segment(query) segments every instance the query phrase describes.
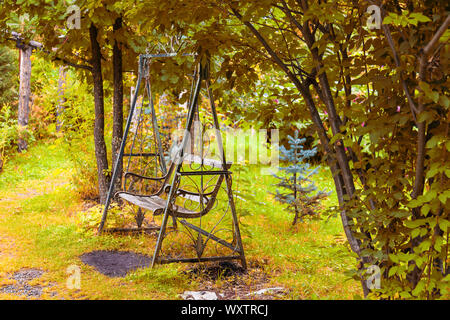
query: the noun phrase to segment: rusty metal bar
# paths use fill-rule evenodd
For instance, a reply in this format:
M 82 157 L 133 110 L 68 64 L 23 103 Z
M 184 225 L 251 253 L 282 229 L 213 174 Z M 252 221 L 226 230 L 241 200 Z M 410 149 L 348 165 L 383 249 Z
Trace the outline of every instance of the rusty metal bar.
M 104 229 L 103 232 L 108 233 L 119 233 L 124 232 L 124 233 L 128 232 L 132 232 L 151 231 L 159 230 L 162 228 L 159 226 L 153 226 L 155 227 L 150 227 L 132 228 L 114 228 Z M 167 229 L 175 229 L 177 228 L 171 227 L 167 227 Z
M 210 257 L 192 258 L 161 258 L 157 260 L 157 263 L 161 264 L 176 263 L 174 262 L 188 263 L 203 262 L 222 261 L 239 260 L 242 258 L 239 256 L 214 256 Z
M 219 243 L 235 252 L 239 252 L 237 248 L 231 244 L 224 240 L 219 238 L 216 236 L 194 225 L 190 223 L 185 220 L 179 220 L 179 222 L 185 226 L 190 228 L 197 232 L 198 232 Z
M 104 229 L 103 233 L 104 232 L 106 233 L 111 232 L 109 233 L 118 232 L 136 232 L 145 231 L 160 230 L 160 227 L 158 226 L 154 226 L 156 227 L 151 227 L 133 228 L 114 228 Z
M 144 157 L 159 156 L 159 153 L 124 153 L 123 156 L 126 157 L 130 157 L 139 156 L 137 157 L 141 156 Z
M 178 175 L 183 176 L 202 175 L 228 175 L 232 173 L 232 172 L 229 171 L 218 170 L 214 171 L 184 171 L 177 173 Z

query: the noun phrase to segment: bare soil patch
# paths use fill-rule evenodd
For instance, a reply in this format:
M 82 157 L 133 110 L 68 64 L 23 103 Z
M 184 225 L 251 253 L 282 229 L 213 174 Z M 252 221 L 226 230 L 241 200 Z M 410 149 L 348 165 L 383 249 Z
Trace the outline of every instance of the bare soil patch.
M 129 271 L 150 266 L 152 258 L 148 256 L 128 251 L 115 251 L 99 250 L 83 254 L 80 258 L 82 262 L 95 268 L 99 272 L 109 277 L 125 277 Z

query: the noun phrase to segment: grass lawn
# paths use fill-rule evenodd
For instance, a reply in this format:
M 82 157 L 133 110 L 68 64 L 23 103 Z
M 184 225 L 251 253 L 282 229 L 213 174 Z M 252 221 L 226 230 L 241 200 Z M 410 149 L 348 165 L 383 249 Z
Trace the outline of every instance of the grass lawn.
M 32 146 L 28 152 L 16 156 L 8 162 L 0 176 L 0 288 L 14 284 L 11 274 L 25 268 L 35 268 L 45 271 L 41 278 L 33 280 L 29 284 L 43 287 L 41 299 L 180 299 L 180 294 L 187 290 L 211 289 L 218 292 L 246 287 L 254 290 L 276 286 L 285 288 L 285 293 L 277 298 L 286 299 L 351 299 L 356 295 L 362 296 L 361 284 L 344 276 L 344 271 L 353 267 L 355 261 L 346 248 L 346 241 L 339 218 L 301 222 L 293 228 L 291 224 L 293 217 L 286 213 L 269 192 L 274 192 L 275 179 L 270 176 L 260 176 L 257 168 L 234 175 L 234 188 L 245 179 L 251 181 L 251 189 L 258 201 L 250 203 L 237 200 L 238 213 L 245 209 L 249 214 L 241 216 L 243 241 L 249 269 L 246 274 L 231 278 L 221 277 L 212 279 L 199 273 L 195 276 L 188 272 L 196 266 L 191 264 L 158 265 L 154 269 L 144 268 L 131 272 L 125 278 L 110 278 L 96 271 L 93 267 L 83 264 L 79 257 L 84 253 L 96 250 L 113 250 L 130 251 L 152 255 L 156 238 L 150 235 L 98 235 L 81 230 L 78 225 L 77 212 L 84 210 L 85 204 L 76 194 L 70 182 L 74 170 L 68 156 L 62 150 L 49 143 Z M 80 266 L 81 272 L 81 289 L 68 289 L 67 284 L 67 268 L 72 265 Z M 322 168 L 316 178 L 319 188 L 334 189 L 329 171 Z M 20 295 L 0 292 L 0 299 L 22 299 Z M 333 193 L 323 204 L 329 207 L 337 202 Z M 246 298 L 237 294 L 236 298 Z

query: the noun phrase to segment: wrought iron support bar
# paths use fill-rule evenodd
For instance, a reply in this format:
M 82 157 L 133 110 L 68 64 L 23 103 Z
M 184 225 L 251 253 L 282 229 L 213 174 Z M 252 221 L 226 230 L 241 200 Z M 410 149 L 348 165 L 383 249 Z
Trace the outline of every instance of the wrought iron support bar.
M 161 258 L 157 259 L 157 263 L 162 264 L 177 263 L 175 262 L 188 263 L 205 262 L 222 261 L 239 260 L 242 258 L 239 256 L 215 256 L 211 257 L 191 258 Z
M 185 171 L 177 173 L 178 175 L 183 176 L 204 175 L 229 175 L 233 173 L 229 171 L 221 171 L 215 170 L 217 171 Z
M 216 236 L 184 220 L 179 220 L 180 223 L 189 228 L 211 239 L 232 250 L 232 251 L 240 253 L 237 247 L 236 247 L 224 240 L 219 238 Z
M 144 157 L 159 156 L 159 153 L 124 153 L 123 156 L 126 157 L 141 157 L 139 156 Z

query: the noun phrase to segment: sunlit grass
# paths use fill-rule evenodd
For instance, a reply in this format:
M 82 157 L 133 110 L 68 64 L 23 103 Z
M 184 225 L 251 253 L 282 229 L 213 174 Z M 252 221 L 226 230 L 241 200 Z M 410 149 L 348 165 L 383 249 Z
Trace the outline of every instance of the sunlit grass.
M 50 176 L 60 174 L 70 168 L 71 164 L 66 161 L 67 155 L 59 148 L 51 142 L 31 146 L 30 150 L 17 154 L 5 164 L 4 171 L 0 175 L 0 190 L 4 191 L 10 188 L 15 187 L 18 183 L 26 181 L 29 183 L 32 180 L 42 180 Z
M 52 283 L 56 284 L 51 290 L 58 292 L 57 297 L 44 294 L 43 298 L 90 299 L 178 299 L 182 291 L 201 289 L 203 285 L 201 279 L 194 280 L 182 272 L 190 266 L 181 264 L 159 265 L 154 269 L 146 268 L 129 273 L 125 278 L 109 278 L 97 272 L 91 267 L 83 264 L 79 258 L 81 254 L 95 250 L 128 250 L 152 256 L 156 238 L 148 235 L 104 235 L 98 236 L 91 232 L 83 232 L 77 224 L 76 213 L 82 210 L 83 204 L 74 193 L 70 183 L 72 165 L 62 150 L 49 144 L 41 144 L 33 147 L 25 154 L 18 155 L 8 163 L 0 177 L 0 272 L 1 285 L 8 282 L 6 275 L 21 268 L 39 268 L 46 271 L 42 279 L 36 280 L 41 284 Z M 356 281 L 347 279 L 343 272 L 355 263 L 342 242 L 344 237 L 341 224 L 338 218 L 300 222 L 295 226 L 291 225 L 293 217 L 285 211 L 283 206 L 275 202 L 273 196 L 275 179 L 268 175 L 260 175 L 259 167 L 252 167 L 249 171 L 240 173 L 239 166 L 232 167 L 234 189 L 243 187 L 244 178 L 252 182 L 249 189 L 257 201 L 248 202 L 237 199 L 238 213 L 247 212 L 241 216 L 243 242 L 249 265 L 257 265 L 267 273 L 269 280 L 266 286 L 279 285 L 289 290 L 286 299 L 350 299 L 356 294 L 361 295 L 360 285 Z M 82 286 L 80 291 L 66 289 L 67 267 L 73 264 L 80 266 L 82 274 Z M 332 190 L 332 180 L 329 172 L 323 167 L 315 178 L 319 188 Z M 336 205 L 336 198 L 334 193 L 324 202 L 324 206 Z M 2 294 L 0 298 L 11 299 L 16 297 Z M 219 288 L 223 280 L 217 280 L 216 284 Z

